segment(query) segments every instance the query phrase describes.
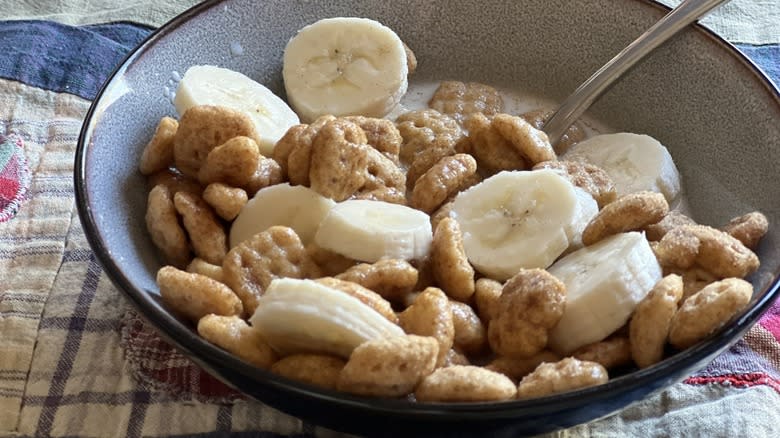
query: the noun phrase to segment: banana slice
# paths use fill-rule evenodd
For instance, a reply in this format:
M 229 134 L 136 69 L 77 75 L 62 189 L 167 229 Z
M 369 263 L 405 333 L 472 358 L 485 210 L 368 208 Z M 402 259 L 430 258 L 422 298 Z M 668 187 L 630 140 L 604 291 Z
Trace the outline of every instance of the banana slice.
M 408 86 L 407 80 L 408 68 L 406 54 L 402 41 L 392 30 L 371 19 L 338 17 L 321 20 L 303 28 L 286 45 L 283 60 L 283 76 L 287 95 L 291 105 L 305 122 L 311 122 L 321 115 L 330 114 L 337 116 L 358 115 L 373 117 L 384 117 L 398 105 Z
M 282 225 L 292 228 L 300 238 L 304 245 L 312 242 L 320 224 L 327 214 L 336 204 L 333 200 L 324 197 L 309 188 L 302 186 L 292 186 L 288 183 L 274 185 L 261 189 L 243 208 L 232 224 L 230 231 L 230 244 L 231 248 L 274 225 Z
M 453 203 L 452 214 L 461 226 L 467 258 L 482 273 L 494 279 L 503 281 L 511 277 L 521 268 L 548 268 L 581 234 L 583 229 L 594 213 L 592 197 L 579 195 L 571 183 L 553 170 L 545 169 L 532 171 L 504 171 L 459 194 Z
M 549 333 L 548 346 L 558 354 L 567 355 L 581 346 L 602 340 L 626 323 L 638 304 L 662 277 L 662 271 L 644 235 L 636 231 L 615 235 L 565 256 L 547 270 L 566 285 L 567 299 L 564 313 L 558 324 Z
M 663 194 L 671 206 L 677 200 L 681 190 L 680 175 L 667 148 L 651 136 L 629 133 L 596 135 L 572 146 L 561 159 L 586 162 L 600 167 L 609 174 L 615 185 L 618 196 L 641 191 L 654 191 Z
M 363 200 L 348 200 L 334 206 L 322 222 L 315 236 L 315 243 L 321 247 L 353 259 L 372 263 L 384 258 L 411 260 L 424 258 L 428 254 L 432 238 L 432 230 L 428 214 L 406 206 L 379 201 Z
M 403 330 L 370 307 L 350 295 L 311 280 L 283 278 L 273 280 L 259 301 L 257 308 L 249 322 L 262 333 L 269 345 L 282 355 L 307 352 L 328 353 L 348 358 L 354 348 L 368 340 L 404 335 Z
M 228 107 L 246 113 L 253 121 L 260 136 L 259 151 L 265 156 L 270 157 L 275 144 L 290 127 L 299 123 L 298 117 L 284 101 L 264 86 L 236 71 L 209 65 L 198 65 L 189 68 L 179 83 L 174 100 L 174 105 L 180 117 L 189 108 L 198 105 L 211 105 Z

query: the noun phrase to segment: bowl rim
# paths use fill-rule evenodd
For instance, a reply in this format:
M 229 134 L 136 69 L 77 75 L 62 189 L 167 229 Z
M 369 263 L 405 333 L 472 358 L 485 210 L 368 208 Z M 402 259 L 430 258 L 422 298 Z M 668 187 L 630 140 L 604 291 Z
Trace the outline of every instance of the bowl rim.
M 86 114 L 78 137 L 74 168 L 75 197 L 78 213 L 89 245 L 111 281 L 129 300 L 143 318 L 150 322 L 161 335 L 213 374 L 217 368 L 224 368 L 248 378 L 301 397 L 363 409 L 382 414 L 434 418 L 440 415 L 457 413 L 462 420 L 504 418 L 519 411 L 528 412 L 562 411 L 581 404 L 583 399 L 591 401 L 610 398 L 616 392 L 623 392 L 649 385 L 670 375 L 669 370 L 693 368 L 703 361 L 709 361 L 738 341 L 770 307 L 780 293 L 780 272 L 774 272 L 774 278 L 756 303 L 730 324 L 696 345 L 670 357 L 655 365 L 614 378 L 602 385 L 534 399 L 497 402 L 451 403 L 416 403 L 405 400 L 364 398 L 337 391 L 321 389 L 276 375 L 252 366 L 194 334 L 191 329 L 163 309 L 158 301 L 145 291 L 136 289 L 131 280 L 114 261 L 99 231 L 87 188 L 87 158 L 95 125 L 94 121 L 104 95 L 131 64 L 160 39 L 176 30 L 178 26 L 198 15 L 231 0 L 207 0 L 184 11 L 151 33 L 125 56 L 104 82 L 92 102 Z M 732 44 L 697 22 L 691 27 L 720 46 L 744 64 L 780 105 L 780 89 L 756 64 Z M 654 0 L 632 0 L 668 12 L 671 8 Z

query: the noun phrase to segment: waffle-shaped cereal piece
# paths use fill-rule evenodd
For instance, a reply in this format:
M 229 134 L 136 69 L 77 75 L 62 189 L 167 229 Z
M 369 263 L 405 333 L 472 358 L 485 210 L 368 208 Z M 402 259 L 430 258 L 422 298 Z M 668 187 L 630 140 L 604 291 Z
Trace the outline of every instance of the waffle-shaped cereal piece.
M 448 198 L 457 193 L 462 184 L 471 176 L 476 173 L 477 164 L 473 157 L 467 154 L 457 154 L 453 156 L 443 158 L 420 177 L 415 183 L 410 202 L 413 207 L 430 214 L 443 204 Z
M 548 330 L 554 327 L 563 315 L 566 298 L 566 289 L 563 283 L 545 270 L 539 269 L 522 269 L 504 284 L 494 318 L 490 320 L 488 327 L 488 340 L 494 352 L 508 357 L 528 358 L 540 352 L 547 346 Z
M 395 259 L 382 259 L 372 264 L 362 263 L 351 267 L 335 278 L 356 283 L 377 293 L 387 300 L 394 301 L 399 301 L 405 296 L 412 291 L 418 280 L 418 271 L 405 260 Z
M 144 149 L 139 164 L 139 170 L 144 175 L 149 175 L 162 170 L 166 169 L 173 164 L 174 158 L 174 154 L 173 141 L 179 125 L 177 120 L 167 116 L 162 118 L 158 124 L 151 140 L 147 144 Z
M 333 356 L 317 354 L 296 354 L 285 357 L 271 365 L 271 372 L 278 375 L 294 380 L 322 388 L 335 390 L 338 384 L 339 376 L 346 363 L 343 359 Z
M 365 184 L 369 145 L 366 145 L 366 137 L 362 129 L 354 123 L 341 119 L 336 119 L 325 124 L 319 131 L 312 141 L 311 162 L 309 176 L 312 189 L 324 196 L 339 202 L 349 198 Z
M 411 393 L 423 378 L 433 372 L 439 351 L 439 344 L 431 337 L 409 335 L 368 341 L 355 348 L 339 376 L 338 389 L 353 394 L 382 397 L 397 397 Z
M 162 253 L 167 263 L 179 267 L 183 267 L 187 264 L 191 257 L 188 240 L 185 231 L 179 223 L 177 212 L 174 204 L 172 192 L 164 185 L 160 184 L 154 187 L 150 192 L 147 199 L 147 209 L 145 217 L 146 226 L 153 243 Z
M 402 163 L 406 165 L 411 165 L 419 153 L 429 149 L 442 149 L 454 152 L 456 144 L 465 136 L 463 130 L 456 120 L 435 110 L 429 109 L 408 112 L 403 114 L 396 119 L 396 125 L 403 139 L 399 157 Z
M 437 367 L 443 365 L 448 351 L 452 348 L 454 341 L 454 324 L 452 312 L 446 295 L 439 288 L 429 287 L 419 294 L 411 305 L 399 314 L 400 325 L 406 333 L 433 337 L 439 343 L 438 356 L 436 362 Z
M 596 216 L 587 225 L 582 234 L 582 242 L 587 246 L 595 243 L 608 236 L 639 229 L 659 221 L 666 215 L 669 210 L 668 204 L 663 194 L 652 192 L 639 192 L 625 195 L 610 203 L 600 210 Z
M 266 342 L 258 330 L 250 326 L 242 319 L 236 315 L 226 316 L 210 314 L 203 317 L 198 321 L 197 328 L 198 334 L 208 341 L 252 364 L 263 369 L 269 368 L 277 359 L 277 355 Z
M 513 382 L 505 375 L 477 366 L 466 366 L 456 365 L 438 369 L 424 379 L 416 389 L 415 396 L 419 402 L 483 402 L 508 400 L 514 398 L 517 391 Z
M 438 224 L 433 237 L 430 254 L 434 278 L 448 296 L 459 301 L 468 302 L 475 291 L 474 270 L 468 261 L 463 244 L 463 238 L 458 222 L 451 218 L 445 218 Z
M 257 142 L 259 138 L 254 124 L 248 116 L 238 111 L 226 107 L 203 105 L 190 107 L 180 118 L 179 125 L 174 138 L 174 161 L 177 169 L 191 177 L 197 177 L 201 167 L 211 150 L 235 137 L 242 136 L 249 137 Z
M 178 192 L 174 197 L 174 204 L 178 213 L 182 216 L 184 226 L 189 236 L 195 254 L 207 262 L 214 264 L 221 264 L 227 252 L 227 238 L 223 226 L 209 205 L 199 196 L 186 192 Z
M 475 82 L 443 81 L 434 93 L 428 104 L 430 108 L 451 116 L 460 122 L 467 116 L 474 113 L 482 113 L 488 115 L 500 113 L 503 108 L 503 101 L 499 93 L 495 88 L 488 85 Z
M 728 278 L 709 285 L 684 301 L 672 319 L 669 331 L 669 342 L 678 349 L 685 349 L 699 342 L 718 329 L 746 307 L 752 297 L 753 287 L 749 282 L 736 278 Z
M 655 285 L 644 299 L 638 305 L 630 321 L 629 329 L 631 357 L 639 368 L 645 368 L 662 360 L 665 346 L 668 336 L 672 318 L 677 311 L 678 304 L 683 294 L 683 279 L 679 275 L 671 274 L 666 276 Z
M 226 316 L 241 315 L 243 311 L 242 303 L 229 287 L 221 283 L 203 275 L 186 272 L 171 266 L 164 266 L 158 272 L 156 278 L 162 300 L 165 305 L 174 312 L 183 316 L 193 322 L 197 322 L 206 315 L 213 314 Z
M 245 190 L 220 183 L 212 183 L 207 186 L 203 193 L 203 198 L 214 210 L 220 217 L 228 221 L 234 220 L 248 201 L 248 196 Z
M 232 289 L 241 300 L 244 306 L 245 316 L 251 316 L 257 307 L 258 300 L 273 279 L 283 277 L 300 279 L 305 278 L 316 278 L 320 276 L 320 269 L 309 256 L 296 233 L 291 228 L 280 226 L 273 226 L 232 248 L 225 257 L 223 265 L 225 283 Z
M 233 138 L 211 150 L 207 156 L 199 171 L 198 178 L 201 183 L 205 185 L 215 182 L 221 182 L 236 187 L 246 187 L 254 174 L 261 156 L 256 142 L 249 137 L 239 136 Z
M 594 362 L 582 361 L 572 358 L 566 358 L 554 363 L 541 363 L 534 371 L 523 378 L 518 386 L 517 399 L 526 399 L 540 397 L 574 390 L 606 383 L 608 379 L 608 373 L 602 365 Z

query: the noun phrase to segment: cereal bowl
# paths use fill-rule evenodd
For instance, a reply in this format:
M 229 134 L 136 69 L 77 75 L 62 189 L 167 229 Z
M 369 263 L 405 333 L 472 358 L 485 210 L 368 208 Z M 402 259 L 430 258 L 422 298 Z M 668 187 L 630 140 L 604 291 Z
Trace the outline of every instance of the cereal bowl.
M 652 1 L 635 0 L 583 2 L 535 0 L 516 2 L 331 2 L 221 0 L 198 4 L 155 32 L 123 61 L 105 84 L 88 113 L 79 139 L 75 180 L 79 214 L 91 246 L 114 283 L 160 333 L 201 366 L 235 388 L 285 412 L 336 430 L 373 435 L 469 435 L 514 436 L 560 429 L 609 415 L 678 381 L 701 368 L 740 338 L 770 306 L 778 293 L 780 268 L 780 205 L 772 178 L 780 163 L 780 94 L 767 78 L 733 47 L 700 26 L 685 31 L 631 72 L 587 113 L 590 125 L 601 132 L 633 132 L 650 134 L 668 147 L 680 171 L 691 215 L 699 222 L 717 226 L 740 214 L 760 209 L 772 225 L 756 251 L 762 261 L 760 269 L 749 277 L 755 291 L 746 310 L 705 340 L 650 367 L 613 376 L 606 384 L 537 399 L 490 403 L 417 403 L 406 400 L 365 398 L 314 388 L 251 366 L 199 337 L 194 327 L 163 306 L 154 276 L 162 264 L 145 228 L 146 190 L 143 176 L 138 173 L 139 156 L 160 118 L 176 114 L 168 96 L 174 81 L 192 64 L 214 64 L 242 72 L 284 96 L 281 68 L 284 45 L 302 27 L 324 17 L 352 16 L 373 18 L 392 28 L 415 52 L 419 62 L 406 97 L 410 101 L 426 101 L 439 81 L 447 79 L 488 83 L 513 96 L 505 100 L 520 107 L 553 106 L 595 70 L 667 11 Z

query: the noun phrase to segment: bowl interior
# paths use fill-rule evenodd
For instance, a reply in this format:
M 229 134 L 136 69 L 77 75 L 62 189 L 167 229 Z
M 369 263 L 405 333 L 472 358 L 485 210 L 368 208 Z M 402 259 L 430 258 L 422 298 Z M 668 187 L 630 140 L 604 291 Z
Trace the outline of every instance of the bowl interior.
M 178 344 L 188 350 L 197 340 L 182 340 L 180 334 L 192 331 L 159 306 L 154 276 L 161 264 L 144 228 L 146 197 L 144 178 L 136 171 L 140 154 L 161 116 L 176 114 L 165 89 L 192 64 L 213 64 L 243 72 L 282 95 L 281 62 L 284 44 L 303 26 L 326 16 L 362 16 L 376 19 L 393 28 L 415 52 L 420 63 L 411 83 L 419 85 L 446 79 L 478 81 L 529 95 L 529 102 L 559 102 L 583 80 L 665 13 L 656 3 L 634 0 L 594 0 L 586 3 L 557 0 L 529 0 L 518 2 L 429 1 L 334 1 L 322 2 L 269 0 L 259 3 L 246 0 L 225 0 L 197 7 L 162 29 L 129 58 L 112 77 L 92 108 L 83 130 L 77 164 L 77 188 L 85 230 L 112 279 Z M 780 270 L 780 201 L 774 176 L 780 165 L 780 97 L 744 58 L 736 55 L 734 49 L 701 29 L 688 29 L 630 73 L 589 111 L 588 117 L 614 130 L 650 134 L 669 148 L 679 168 L 692 214 L 699 222 L 718 226 L 737 215 L 759 209 L 768 216 L 771 226 L 758 251 L 763 266 L 751 278 L 756 288 L 753 305 L 765 299 Z M 748 327 L 739 327 L 691 354 L 698 355 L 687 363 L 697 363 L 729 345 Z M 202 342 L 197 348 L 220 353 Z M 758 315 L 752 314 L 740 321 L 755 321 Z

